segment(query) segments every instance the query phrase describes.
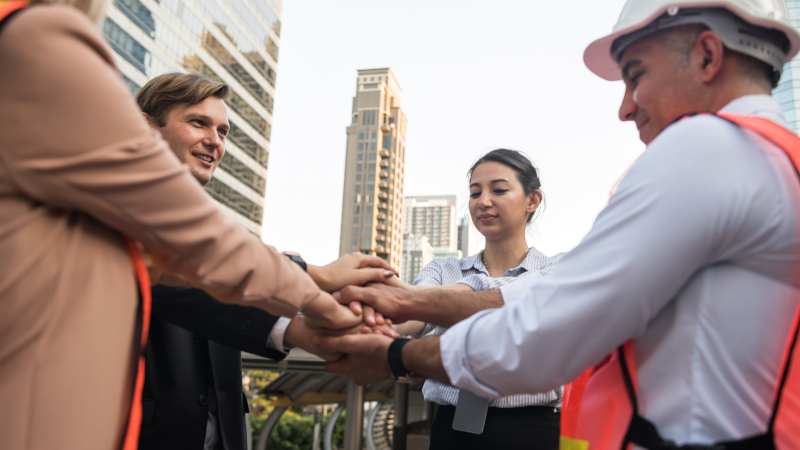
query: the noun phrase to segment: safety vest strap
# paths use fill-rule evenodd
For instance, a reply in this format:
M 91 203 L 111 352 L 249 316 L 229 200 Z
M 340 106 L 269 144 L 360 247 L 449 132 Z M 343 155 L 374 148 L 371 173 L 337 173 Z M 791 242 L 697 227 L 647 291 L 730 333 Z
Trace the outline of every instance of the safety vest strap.
M 122 450 L 137 450 L 142 417 L 142 395 L 145 378 L 145 352 L 147 343 L 150 321 L 152 300 L 151 295 L 152 294 L 147 266 L 139 250 L 136 242 L 130 238 L 124 237 L 125 242 L 137 280 L 141 303 L 140 308 L 141 329 L 137 361 L 136 375 L 134 384 L 134 388 L 125 436 L 123 441 Z

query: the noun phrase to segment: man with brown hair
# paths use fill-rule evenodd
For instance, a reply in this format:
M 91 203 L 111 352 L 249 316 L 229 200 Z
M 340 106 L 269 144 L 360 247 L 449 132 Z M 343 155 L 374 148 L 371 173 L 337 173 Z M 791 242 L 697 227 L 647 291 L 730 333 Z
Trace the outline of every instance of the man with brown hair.
M 310 343 L 314 332 L 306 326 L 302 316 L 291 318 L 277 317 L 258 309 L 220 303 L 201 290 L 162 285 L 154 286 L 149 342 L 146 354 L 146 367 L 140 449 L 244 450 L 246 446 L 245 414 L 248 405 L 242 391 L 240 350 L 277 360 L 286 357 L 286 346 L 297 346 L 332 360 L 339 355 L 322 353 Z M 150 127 L 159 131 L 174 153 L 202 185 L 208 183 L 225 152 L 225 138 L 230 128 L 225 103 L 229 90 L 227 85 L 214 82 L 200 74 L 169 73 L 151 79 L 137 94 L 136 99 Z M 361 255 L 346 255 L 332 265 L 380 266 L 379 260 Z M 308 272 L 319 285 L 332 289 L 339 287 L 327 282 L 332 266 L 318 267 L 307 265 Z M 177 281 L 167 276 L 155 277 L 152 284 Z M 303 266 L 302 260 L 294 260 Z

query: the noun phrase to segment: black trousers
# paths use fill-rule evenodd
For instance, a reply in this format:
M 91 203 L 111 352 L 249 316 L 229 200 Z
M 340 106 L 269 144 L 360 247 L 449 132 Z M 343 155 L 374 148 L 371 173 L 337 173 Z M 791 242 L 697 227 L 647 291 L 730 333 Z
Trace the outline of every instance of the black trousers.
M 442 405 L 438 408 L 433 422 L 430 441 L 430 450 L 498 449 L 505 450 L 523 449 L 528 450 L 559 450 L 560 415 L 553 407 L 533 406 L 514 408 L 501 408 L 489 407 L 483 433 L 479 435 L 452 430 L 455 407 Z

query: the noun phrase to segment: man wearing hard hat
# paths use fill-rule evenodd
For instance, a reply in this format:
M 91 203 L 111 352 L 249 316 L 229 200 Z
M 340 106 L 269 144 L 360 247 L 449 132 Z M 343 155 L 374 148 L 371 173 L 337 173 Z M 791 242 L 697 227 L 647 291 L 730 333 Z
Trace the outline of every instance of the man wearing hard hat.
M 779 104 L 769 95 L 779 78 L 784 64 L 800 50 L 800 35 L 791 25 L 783 0 L 628 0 L 613 33 L 592 43 L 584 53 L 587 67 L 607 80 L 624 80 L 626 90 L 619 113 L 621 120 L 634 121 L 648 149 L 626 174 L 584 240 L 548 275 L 522 279 L 496 290 L 470 293 L 420 291 L 400 286 L 377 286 L 351 291 L 388 311 L 405 308 L 424 318 L 427 305 L 455 298 L 481 303 L 502 301 L 506 306 L 472 315 L 440 337 L 406 340 L 367 335 L 323 339 L 321 345 L 349 354 L 328 368 L 354 377 L 362 383 L 390 376 L 418 375 L 434 378 L 486 397 L 544 391 L 574 380 L 566 395 L 562 421 L 562 449 L 622 449 L 634 445 L 650 449 L 800 449 L 800 350 L 797 341 L 800 288 L 800 138 L 788 130 Z

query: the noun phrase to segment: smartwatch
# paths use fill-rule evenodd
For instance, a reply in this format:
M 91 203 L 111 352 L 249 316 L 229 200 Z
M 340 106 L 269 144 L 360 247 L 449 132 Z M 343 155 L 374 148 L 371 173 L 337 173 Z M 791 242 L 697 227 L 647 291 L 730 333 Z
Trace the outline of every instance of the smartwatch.
M 405 367 L 402 360 L 402 348 L 412 339 L 404 337 L 400 337 L 395 339 L 389 347 L 388 352 L 388 361 L 393 377 L 397 380 L 403 382 L 418 382 L 422 380 L 422 378 L 410 373 Z
M 298 253 L 294 252 L 284 252 L 284 253 L 287 257 L 298 265 L 306 272 L 307 272 L 307 264 L 304 260 Z

